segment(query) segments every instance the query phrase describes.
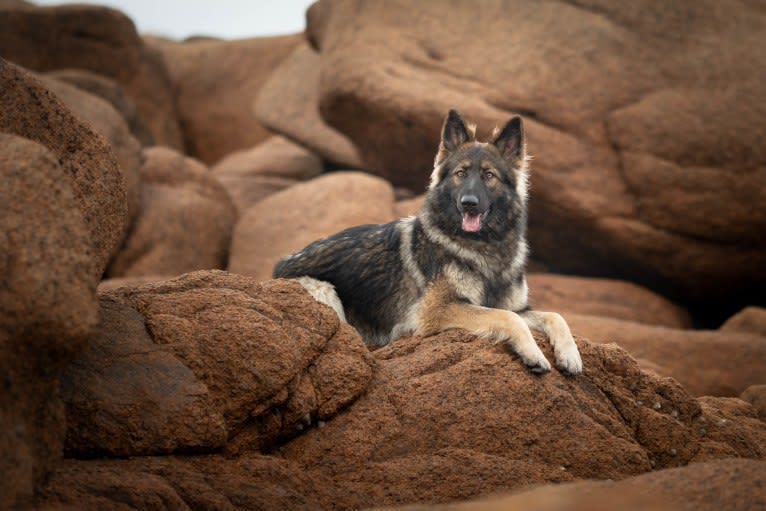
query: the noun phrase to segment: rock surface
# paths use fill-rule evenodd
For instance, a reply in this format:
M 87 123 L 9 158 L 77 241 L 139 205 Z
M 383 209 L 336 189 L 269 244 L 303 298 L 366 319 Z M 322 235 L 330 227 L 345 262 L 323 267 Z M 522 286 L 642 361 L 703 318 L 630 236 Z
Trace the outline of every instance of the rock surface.
M 478 122 L 480 139 L 515 112 L 525 116 L 529 151 L 535 158 L 531 174 L 530 235 L 533 252 L 555 271 L 629 279 L 707 311 L 711 325 L 746 305 L 766 301 L 766 273 L 751 270 L 766 267 L 766 166 L 764 111 L 766 84 L 758 70 L 766 66 L 766 53 L 759 50 L 766 13 L 754 3 L 727 2 L 658 5 L 648 0 L 625 5 L 598 1 L 548 3 L 543 6 L 519 1 L 503 4 L 496 2 L 402 5 L 380 2 L 321 1 L 309 14 L 308 35 L 321 52 L 320 108 L 323 119 L 353 140 L 368 170 L 419 191 L 426 184 L 437 147 L 440 124 L 449 108 L 458 108 L 467 119 Z
M 161 52 L 168 67 L 177 99 L 179 116 L 188 152 L 210 166 L 231 152 L 252 147 L 270 136 L 269 132 L 256 120 L 252 112 L 252 104 L 257 93 L 270 74 L 290 53 L 300 40 L 301 36 L 297 35 L 266 37 L 227 41 L 221 40 L 198 40 L 181 43 L 175 43 L 152 38 L 147 39 L 148 43 Z
M 692 395 L 738 396 L 749 386 L 763 382 L 763 369 L 766 365 L 766 337 L 748 333 L 726 332 L 703 330 L 682 330 L 643 324 L 609 318 L 583 315 L 570 313 L 565 316 L 573 333 L 599 343 L 617 343 L 641 361 L 644 366 L 662 375 L 675 377 Z
M 60 459 L 64 438 L 63 408 L 58 393 L 58 377 L 96 323 L 96 308 L 93 251 L 88 230 L 67 172 L 59 163 L 59 157 L 38 143 L 15 136 L 0 133 L 0 276 L 0 372 L 3 376 L 0 398 L 0 458 L 0 502 L 11 508 L 30 504 L 36 486 L 42 483 Z M 5 104 L 0 110 L 0 118 L 6 109 Z
M 254 111 L 257 119 L 274 132 L 280 133 L 309 148 L 330 162 L 343 168 L 352 169 L 363 169 L 364 165 L 357 150 L 347 137 L 325 123 L 319 112 L 320 57 L 307 43 L 301 42 L 261 87 L 254 105 Z
M 570 313 L 598 316 L 682 329 L 693 326 L 688 312 L 664 298 L 648 290 L 630 282 L 607 279 L 590 278 L 540 273 L 528 273 L 527 280 L 529 289 L 530 303 L 535 309 L 558 312 L 563 314 Z
M 335 172 L 307 182 L 296 185 L 262 200 L 243 214 L 235 227 L 229 268 L 232 272 L 252 276 L 258 279 L 269 279 L 277 260 L 315 240 L 351 226 L 368 223 L 384 223 L 392 220 L 395 216 L 393 205 L 394 194 L 391 185 L 382 179 L 357 172 Z
M 0 132 L 10 133 L 38 142 L 52 152 L 71 184 L 78 207 L 88 229 L 92 246 L 90 263 L 90 272 L 94 279 L 100 278 L 109 259 L 113 255 L 123 238 L 128 219 L 126 192 L 123 178 L 112 150 L 104 139 L 72 114 L 68 108 L 38 81 L 20 68 L 0 58 Z
M 213 167 L 211 171 L 227 190 L 238 210 L 242 213 L 259 201 L 298 182 L 317 177 L 323 170 L 322 162 L 314 153 L 280 136 L 274 136 L 250 149 L 231 153 Z
M 754 408 L 762 421 L 766 422 L 766 384 L 761 384 L 757 385 L 753 385 L 747 388 L 741 395 L 741 399 L 750 403 Z
M 162 275 L 173 276 L 194 270 L 224 268 L 227 263 L 231 234 L 236 218 L 236 212 L 223 186 L 212 176 L 204 165 L 169 148 L 157 146 L 143 150 L 143 164 L 141 168 L 141 200 L 140 213 L 120 251 L 112 261 L 107 272 L 110 277 Z
M 720 328 L 721 331 L 751 333 L 766 337 L 766 308 L 751 306 L 744 309 L 727 320 Z
M 161 56 L 143 44 L 137 33 L 132 21 L 119 11 L 105 7 L 85 5 L 64 5 L 5 10 L 0 18 L 0 55 L 24 67 L 41 72 L 62 69 L 80 68 L 104 75 L 119 82 L 134 102 L 141 116 L 148 126 L 156 143 L 182 149 L 183 144 L 167 70 Z

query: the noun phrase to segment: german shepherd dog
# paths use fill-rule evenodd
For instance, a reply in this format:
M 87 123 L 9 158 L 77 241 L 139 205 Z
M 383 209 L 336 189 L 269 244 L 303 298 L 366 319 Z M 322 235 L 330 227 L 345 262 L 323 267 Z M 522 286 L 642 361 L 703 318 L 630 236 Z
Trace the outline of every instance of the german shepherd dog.
M 301 250 L 280 260 L 275 266 L 274 277 L 296 278 L 318 299 L 334 307 L 341 317 L 357 328 L 368 344 L 381 346 L 403 334 L 412 332 L 423 336 L 454 328 L 464 329 L 493 343 L 508 343 L 533 373 L 550 372 L 551 366 L 533 338 L 530 328 L 542 331 L 552 343 L 557 368 L 568 375 L 582 372 L 582 361 L 567 324 L 558 313 L 533 311 L 529 306 L 525 270 L 528 249 L 526 244 L 528 163 L 522 119 L 516 115 L 494 133 L 491 142 L 476 142 L 474 126 L 467 126 L 457 111 L 451 109 L 443 124 L 441 139 L 424 205 L 417 215 L 388 223 L 353 227 L 314 242 Z

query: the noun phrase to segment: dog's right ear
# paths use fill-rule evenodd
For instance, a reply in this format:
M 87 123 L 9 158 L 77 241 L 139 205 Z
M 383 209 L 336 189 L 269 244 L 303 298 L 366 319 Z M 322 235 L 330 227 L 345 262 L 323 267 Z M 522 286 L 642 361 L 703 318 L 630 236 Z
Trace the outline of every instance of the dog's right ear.
M 440 149 L 444 149 L 448 153 L 452 152 L 469 140 L 468 128 L 458 112 L 451 108 L 443 124 L 441 145 Z

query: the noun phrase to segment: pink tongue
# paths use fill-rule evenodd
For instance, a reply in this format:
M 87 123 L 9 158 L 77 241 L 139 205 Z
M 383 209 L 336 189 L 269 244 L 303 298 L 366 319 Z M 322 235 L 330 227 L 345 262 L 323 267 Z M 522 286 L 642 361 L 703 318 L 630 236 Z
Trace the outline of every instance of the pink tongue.
M 476 232 L 480 230 L 481 226 L 481 215 L 477 213 L 467 213 L 463 213 L 462 225 L 462 229 L 467 232 Z

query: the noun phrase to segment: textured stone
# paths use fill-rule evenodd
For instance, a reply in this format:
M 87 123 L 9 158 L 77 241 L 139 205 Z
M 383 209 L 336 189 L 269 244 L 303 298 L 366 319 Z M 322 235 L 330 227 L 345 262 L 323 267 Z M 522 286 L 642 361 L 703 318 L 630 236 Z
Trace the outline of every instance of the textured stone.
M 741 399 L 748 402 L 753 406 L 757 413 L 759 418 L 766 423 L 766 384 L 760 384 L 758 385 L 752 385 L 746 389 L 741 395 Z
M 720 328 L 721 331 L 751 333 L 766 337 L 766 308 L 752 306 L 745 308 L 727 320 Z

